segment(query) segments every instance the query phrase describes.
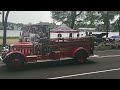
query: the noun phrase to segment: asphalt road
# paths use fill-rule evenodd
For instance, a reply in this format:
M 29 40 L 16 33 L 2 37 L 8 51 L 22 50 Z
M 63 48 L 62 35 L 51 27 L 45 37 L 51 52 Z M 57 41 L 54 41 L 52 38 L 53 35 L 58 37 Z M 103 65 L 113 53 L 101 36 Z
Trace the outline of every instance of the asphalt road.
M 25 69 L 21 71 L 9 71 L 6 67 L 4 63 L 0 62 L 0 79 L 120 79 L 120 50 L 109 50 L 107 51 L 97 51 L 95 52 L 95 56 L 93 57 L 88 58 L 88 61 L 85 63 L 79 65 L 77 64 L 73 64 L 72 60 L 68 60 L 63 62 L 55 62 L 45 63 L 41 63 L 26 65 Z

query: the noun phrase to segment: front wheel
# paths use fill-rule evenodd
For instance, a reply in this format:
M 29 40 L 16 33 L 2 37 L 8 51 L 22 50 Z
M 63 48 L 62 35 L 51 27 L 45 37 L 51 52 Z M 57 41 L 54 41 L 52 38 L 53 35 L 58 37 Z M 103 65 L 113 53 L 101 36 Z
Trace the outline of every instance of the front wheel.
M 20 70 L 24 68 L 24 60 L 23 56 L 22 56 L 19 54 L 12 54 L 14 55 L 10 55 L 8 59 L 9 59 L 7 63 L 6 64 L 8 68 L 8 69 L 13 70 Z
M 84 63 L 87 59 L 87 52 L 85 51 L 78 51 L 76 54 L 74 60 L 75 58 L 75 62 L 77 62 L 79 64 Z

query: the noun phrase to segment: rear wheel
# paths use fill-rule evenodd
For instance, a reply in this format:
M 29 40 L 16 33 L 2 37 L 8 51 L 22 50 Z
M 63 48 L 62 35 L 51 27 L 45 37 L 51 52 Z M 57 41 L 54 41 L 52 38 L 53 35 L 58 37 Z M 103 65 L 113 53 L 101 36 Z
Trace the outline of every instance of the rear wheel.
M 8 69 L 13 70 L 20 70 L 24 68 L 24 58 L 25 57 L 21 56 L 21 54 L 14 54 L 10 55 L 8 59 L 9 59 L 7 63 L 6 61 L 6 66 L 7 64 Z
M 75 62 L 77 62 L 79 64 L 84 63 L 87 59 L 88 53 L 86 51 L 80 50 L 82 51 L 78 51 L 75 56 Z

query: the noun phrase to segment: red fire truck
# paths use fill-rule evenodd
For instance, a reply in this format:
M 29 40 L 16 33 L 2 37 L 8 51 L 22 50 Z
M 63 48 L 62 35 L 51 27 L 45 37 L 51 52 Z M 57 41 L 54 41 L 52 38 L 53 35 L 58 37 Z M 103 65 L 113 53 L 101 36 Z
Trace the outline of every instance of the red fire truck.
M 73 59 L 74 61 L 78 63 L 82 63 L 86 61 L 87 58 L 91 55 L 93 55 L 94 46 L 93 39 L 90 37 L 79 37 L 79 31 L 66 28 L 64 30 L 59 28 L 56 30 L 51 30 L 47 27 L 49 26 L 41 25 L 29 25 L 31 26 L 24 27 L 22 32 L 20 35 L 20 37 L 19 42 L 9 45 L 9 47 L 8 49 L 4 48 L 2 51 L 2 60 L 6 65 L 9 69 L 13 69 L 17 70 L 23 68 L 25 64 L 41 62 L 55 61 L 59 61 L 66 60 L 69 58 Z M 56 38 L 50 38 L 50 33 L 58 33 L 58 37 Z M 61 34 L 62 33 L 68 33 L 70 34 L 69 37 L 63 38 Z M 73 33 L 78 33 L 76 37 L 72 36 L 75 34 Z

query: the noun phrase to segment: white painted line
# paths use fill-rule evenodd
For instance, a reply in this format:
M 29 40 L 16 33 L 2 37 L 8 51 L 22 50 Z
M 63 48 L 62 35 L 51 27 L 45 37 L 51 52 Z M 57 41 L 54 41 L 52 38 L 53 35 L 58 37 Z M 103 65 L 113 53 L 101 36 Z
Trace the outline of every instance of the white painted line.
M 57 77 L 49 78 L 47 79 L 59 79 L 71 77 L 80 76 L 93 74 L 101 73 L 113 71 L 117 71 L 120 70 L 120 68 L 116 68 L 118 69 L 112 69 L 99 71 L 91 72 L 78 74 L 70 75 Z
M 92 57 L 101 57 L 98 55 L 92 55 L 94 56 L 89 56 Z
M 91 58 L 101 58 L 114 57 L 119 57 L 120 55 L 111 55 L 103 56 L 95 55 L 93 56 L 88 57 Z
M 100 58 L 111 57 L 119 57 L 120 55 L 108 55 L 106 56 L 102 56 L 96 58 Z
M 120 50 L 104 50 L 102 51 L 93 51 L 96 52 L 102 52 L 113 51 L 120 51 Z

